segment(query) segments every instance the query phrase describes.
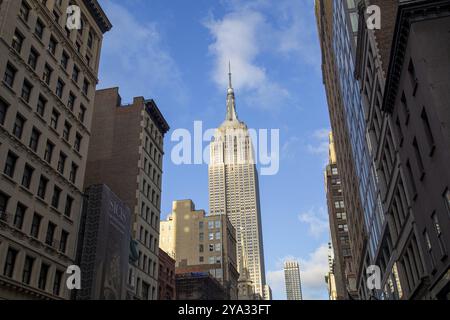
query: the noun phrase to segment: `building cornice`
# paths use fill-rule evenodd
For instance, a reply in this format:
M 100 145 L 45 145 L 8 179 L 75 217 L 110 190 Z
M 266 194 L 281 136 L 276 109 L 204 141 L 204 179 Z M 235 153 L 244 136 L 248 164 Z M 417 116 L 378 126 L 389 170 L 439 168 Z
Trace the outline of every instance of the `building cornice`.
M 99 4 L 97 0 L 83 0 L 84 3 L 90 13 L 96 22 L 102 33 L 105 33 L 109 31 L 112 27 L 112 25 L 105 13 Z
M 157 106 L 154 100 L 150 99 L 145 101 L 145 108 L 148 113 L 157 126 L 160 130 L 163 135 L 165 135 L 170 129 L 170 128 L 164 117 Z
M 392 47 L 389 66 L 386 83 L 383 105 L 382 109 L 390 113 L 394 109 L 405 57 L 411 27 L 412 23 L 432 19 L 450 16 L 450 2 L 447 0 L 406 0 L 400 2 L 399 6 Z

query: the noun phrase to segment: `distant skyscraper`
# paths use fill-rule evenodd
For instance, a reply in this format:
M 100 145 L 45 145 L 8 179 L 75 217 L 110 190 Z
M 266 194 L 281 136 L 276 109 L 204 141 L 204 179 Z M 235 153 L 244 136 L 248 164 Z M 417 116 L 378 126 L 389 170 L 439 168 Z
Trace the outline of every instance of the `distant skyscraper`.
M 211 214 L 226 214 L 237 231 L 238 253 L 238 264 L 242 265 L 243 253 L 243 243 L 245 243 L 245 249 L 246 263 L 250 277 L 253 284 L 255 293 L 264 296 L 265 274 L 259 194 L 258 175 L 253 155 L 253 148 L 246 124 L 238 120 L 235 107 L 235 97 L 231 82 L 231 71 L 229 77 L 229 87 L 227 93 L 227 111 L 225 120 L 216 132 L 210 147 L 209 182 L 209 201 Z
M 347 209 L 343 194 L 342 181 L 336 157 L 333 135 L 331 132 L 329 138 L 329 163 L 326 168 L 325 173 L 325 182 L 329 219 L 331 238 L 334 252 L 333 257 L 333 273 L 335 280 L 336 300 L 349 299 L 349 294 L 355 297 L 357 296 L 356 287 L 356 274 L 353 262 L 353 258 L 350 246 L 347 215 Z
M 287 300 L 302 300 L 301 278 L 300 273 L 299 263 L 296 261 L 286 261 L 284 264 L 284 268 L 285 282 L 286 288 Z

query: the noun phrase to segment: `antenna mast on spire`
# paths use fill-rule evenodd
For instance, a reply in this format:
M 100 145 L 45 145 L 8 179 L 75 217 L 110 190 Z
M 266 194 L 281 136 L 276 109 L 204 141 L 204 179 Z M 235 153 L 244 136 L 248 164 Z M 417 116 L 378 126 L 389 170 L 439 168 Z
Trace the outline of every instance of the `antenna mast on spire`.
M 232 84 L 231 77 L 232 76 L 231 69 L 231 63 L 229 60 L 229 75 L 228 73 L 229 77 L 229 88 L 232 88 Z

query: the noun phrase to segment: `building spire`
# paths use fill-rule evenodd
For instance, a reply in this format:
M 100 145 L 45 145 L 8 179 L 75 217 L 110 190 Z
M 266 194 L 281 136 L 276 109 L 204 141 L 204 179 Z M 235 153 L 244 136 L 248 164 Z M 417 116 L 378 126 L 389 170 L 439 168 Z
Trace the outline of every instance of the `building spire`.
M 228 87 L 229 89 L 232 88 L 232 77 L 231 68 L 231 64 L 229 60 L 229 74 L 228 72 L 229 78 L 229 85 Z
M 234 89 L 233 91 L 231 76 L 232 76 L 231 69 L 231 64 L 229 61 L 229 84 L 227 94 L 227 111 L 226 120 L 229 121 L 233 121 L 238 120 L 238 119 L 235 107 L 235 100 Z

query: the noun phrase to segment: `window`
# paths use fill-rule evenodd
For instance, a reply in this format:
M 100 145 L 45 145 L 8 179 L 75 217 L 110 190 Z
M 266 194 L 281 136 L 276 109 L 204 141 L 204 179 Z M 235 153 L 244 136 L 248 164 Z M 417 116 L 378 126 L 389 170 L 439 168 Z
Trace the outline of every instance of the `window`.
M 17 205 L 13 223 L 14 227 L 18 229 L 22 229 L 23 225 L 23 223 L 26 211 L 27 208 L 23 205 L 19 203 Z
M 202 256 L 199 257 L 199 262 L 203 263 L 204 261 L 204 257 Z
M 78 82 L 80 70 L 79 69 L 76 65 L 75 67 L 74 65 L 72 75 L 72 80 L 77 83 Z
M 58 96 L 61 100 L 63 95 L 65 84 L 59 77 L 56 88 L 56 92 L 55 92 L 57 96 Z
M 28 65 L 34 70 L 36 69 L 37 61 L 38 63 L 39 56 L 38 52 L 33 48 L 31 48 L 30 51 L 28 59 Z
M 15 76 L 17 72 L 17 70 L 12 64 L 8 63 L 6 68 L 3 80 L 5 84 L 9 86 L 11 88 L 13 87 L 14 83 Z
M 35 34 L 38 38 L 42 40 L 43 35 L 45 27 L 44 23 L 38 18 L 38 19 L 35 26 Z
M 216 232 L 215 234 L 215 238 L 216 240 L 220 240 L 221 238 L 221 233 L 220 232 Z
M 8 106 L 4 101 L 0 99 L 0 125 L 2 125 L 4 124 L 7 112 Z
M 71 169 L 69 177 L 69 180 L 73 183 L 77 182 L 76 181 L 76 179 L 78 168 L 78 166 L 74 163 L 71 164 Z
M 434 151 L 435 147 L 435 143 L 432 131 L 427 114 L 425 108 L 422 109 L 421 117 L 424 128 L 429 146 L 430 148 L 430 154 L 431 156 Z
M 425 170 L 422 158 L 416 137 L 413 141 L 413 146 L 416 158 L 417 164 L 419 168 L 421 175 L 421 180 L 422 180 L 425 173 Z
M 47 141 L 46 147 L 44 155 L 44 160 L 49 163 L 51 163 L 54 148 L 54 144 L 53 144 L 49 141 Z
M 410 59 L 408 67 L 408 70 L 412 87 L 413 89 L 413 96 L 415 96 L 417 91 L 418 85 L 418 80 L 416 74 L 415 67 L 412 59 Z
M 24 80 L 22 88 L 21 97 L 22 99 L 28 103 L 29 102 L 33 87 L 29 81 L 28 80 Z
M 90 49 L 92 49 L 93 45 L 93 34 L 90 30 L 88 36 L 87 44 Z
M 61 191 L 61 189 L 55 186 L 54 189 L 52 200 L 52 205 L 54 208 L 58 208 L 59 204 L 60 197 Z
M 42 117 L 44 116 L 46 106 L 47 102 L 47 101 L 44 97 L 40 95 L 38 99 L 36 112 Z
M 79 133 L 76 133 L 74 144 L 74 149 L 78 152 L 79 152 L 81 147 L 82 137 Z
M 30 284 L 31 277 L 34 263 L 35 259 L 29 256 L 26 256 L 24 263 L 24 265 L 22 277 L 22 282 L 26 284 Z
M 67 196 L 65 206 L 64 215 L 68 217 L 72 216 L 71 215 L 72 207 L 74 199 L 69 196 Z
M 214 244 L 209 244 L 209 252 L 213 252 L 214 250 Z
M 6 175 L 12 178 L 13 178 L 16 164 L 18 157 L 14 154 L 12 152 L 8 152 L 8 154 L 5 165 L 4 172 Z
M 21 139 L 24 127 L 25 121 L 25 120 L 21 115 L 17 114 L 13 129 L 13 133 L 16 138 Z
M 58 159 L 57 169 L 59 173 L 64 174 L 65 164 L 67 157 L 64 153 L 60 152 L 59 161 Z
M 30 139 L 30 144 L 28 145 L 32 151 L 36 152 L 39 142 L 39 138 L 41 137 L 41 133 L 35 128 L 32 129 Z
M 0 192 L 0 220 L 4 220 L 5 219 L 5 215 L 9 198 L 9 197 L 4 194 Z
M 78 119 L 80 120 L 78 121 L 84 122 L 85 119 L 86 109 L 83 105 L 80 105 L 80 110 Z
M 64 123 L 63 134 L 63 139 L 66 139 L 64 140 L 69 141 L 70 137 L 70 134 L 72 126 L 67 121 Z
M 40 227 L 42 219 L 42 218 L 39 214 L 35 213 L 33 217 L 30 233 L 31 236 L 35 238 L 38 238 L 39 236 Z
M 209 233 L 209 237 L 207 238 L 211 241 L 212 240 L 214 240 L 214 233 L 210 232 L 212 233 Z
M 221 226 L 221 221 L 220 220 L 216 220 L 215 223 L 215 228 L 220 228 Z
M 216 252 L 220 252 L 221 250 L 221 244 L 220 243 L 216 243 L 215 246 L 215 250 Z
M 17 250 L 10 248 L 9 248 L 7 252 L 7 254 L 3 272 L 3 275 L 7 277 L 12 278 L 13 276 L 16 259 L 18 252 Z
M 51 127 L 56 130 L 58 125 L 58 122 L 60 115 L 55 109 L 53 109 L 50 122 Z
M 450 215 L 450 191 L 448 188 L 445 193 L 444 200 L 446 204 L 448 214 Z
M 89 89 L 90 83 L 85 79 L 83 82 L 83 86 L 82 90 L 85 95 L 88 95 L 89 91 Z
M 208 221 L 208 229 L 213 229 L 214 227 L 214 221 Z
M 52 55 L 55 55 L 56 53 L 57 44 L 58 44 L 57 40 L 52 36 L 51 35 L 49 42 L 48 50 L 50 51 Z
M 13 34 L 12 44 L 12 48 L 19 53 L 21 52 L 22 47 L 24 39 L 24 37 L 16 28 L 14 35 Z
M 45 199 L 46 190 L 48 182 L 48 179 L 44 178 L 46 177 L 41 176 L 39 184 L 38 189 L 37 195 L 42 199 Z
M 408 105 L 405 93 L 404 92 L 402 93 L 401 102 L 402 104 L 405 117 L 405 124 L 407 125 L 409 122 L 410 115 L 410 111 Z
M 215 257 L 211 256 L 213 257 L 209 257 L 208 262 L 210 264 L 215 264 Z
M 200 253 L 204 252 L 204 246 L 205 245 L 201 244 L 199 246 L 199 251 Z
M 440 224 L 439 219 L 435 211 L 434 211 L 431 217 L 435 230 L 436 236 L 438 240 L 439 245 L 441 254 L 441 257 L 445 257 L 447 255 L 446 248 L 446 247 L 442 238 L 442 230 Z
M 43 81 L 48 85 L 50 85 L 51 77 L 53 71 L 51 67 L 47 64 L 46 64 L 44 68 L 43 77 Z
M 53 294 L 57 296 L 59 296 L 60 292 L 61 285 L 63 273 L 61 271 L 57 270 L 55 273 L 55 276 L 53 286 Z
M 45 243 L 50 246 L 53 246 L 55 230 L 56 230 L 56 226 L 54 223 L 50 222 L 49 221 L 46 236 Z
M 29 22 L 28 21 L 30 10 L 30 6 L 24 1 L 22 1 L 21 6 L 19 12 L 19 17 L 25 21 L 25 22 Z
M 70 92 L 69 94 L 68 103 L 68 108 L 73 111 L 76 98 L 76 96 L 72 93 L 74 92 Z
M 199 233 L 199 241 L 204 241 L 204 233 L 200 232 L 202 233 Z
M 46 285 L 49 268 L 49 266 L 48 265 L 43 263 L 41 266 L 41 267 L 38 280 L 38 287 L 39 289 L 44 290 L 46 289 Z
M 67 231 L 63 230 L 62 229 L 61 236 L 59 250 L 60 252 L 65 253 L 66 251 L 67 242 L 69 234 Z
M 27 164 L 26 164 L 24 168 L 24 170 L 22 180 L 22 186 L 28 189 L 30 188 L 31 181 L 34 170 L 34 168 L 33 168 Z
M 65 69 L 67 69 L 68 64 L 69 60 L 70 59 L 68 54 L 64 51 L 63 52 L 61 58 L 61 66 Z

